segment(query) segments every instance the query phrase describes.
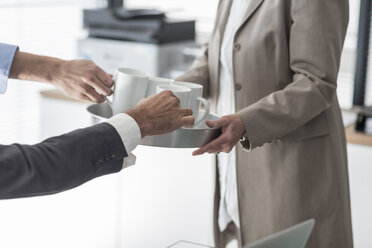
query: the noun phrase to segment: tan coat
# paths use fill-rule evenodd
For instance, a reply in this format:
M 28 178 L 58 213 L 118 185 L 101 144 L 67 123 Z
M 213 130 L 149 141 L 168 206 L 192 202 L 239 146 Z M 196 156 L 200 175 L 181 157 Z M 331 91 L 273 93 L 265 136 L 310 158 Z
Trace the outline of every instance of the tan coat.
M 243 147 L 248 148 L 248 142 L 242 142 L 242 146 L 237 146 L 237 177 L 241 228 L 239 234 L 241 245 L 243 245 L 310 218 L 316 219 L 316 225 L 307 247 L 316 248 L 348 248 L 353 246 L 352 238 L 348 173 L 344 129 L 336 93 L 336 84 L 341 54 L 348 21 L 348 0 L 246 0 L 251 2 L 243 23 L 235 36 L 233 54 L 233 72 L 235 87 L 236 110 L 247 128 L 245 136 L 249 141 L 253 151 L 248 152 Z M 215 106 L 219 88 L 219 61 L 220 47 L 232 0 L 220 0 L 215 27 L 204 55 L 197 60 L 189 71 L 176 80 L 197 82 L 204 84 L 206 91 Z M 227 237 L 216 229 L 216 241 L 220 246 L 227 241 Z M 218 203 L 218 187 L 216 188 L 216 203 Z

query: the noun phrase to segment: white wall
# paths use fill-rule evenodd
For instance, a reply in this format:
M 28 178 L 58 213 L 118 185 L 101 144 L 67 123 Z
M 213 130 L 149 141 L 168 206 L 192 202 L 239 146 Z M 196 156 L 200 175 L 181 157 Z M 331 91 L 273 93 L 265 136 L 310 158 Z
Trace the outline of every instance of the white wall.
M 153 148 L 140 146 L 134 152 L 137 157 L 136 165 L 117 174 L 105 176 L 89 182 L 73 190 L 50 196 L 0 201 L 0 247 L 14 248 L 27 247 L 45 248 L 50 247 L 88 248 L 155 247 L 162 248 L 181 240 L 188 240 L 205 244 L 213 244 L 212 227 L 212 204 L 214 183 L 213 156 L 191 157 L 192 149 L 171 150 L 162 148 Z M 39 97 L 38 90 L 46 88 L 42 85 L 33 85 L 28 82 L 17 82 L 10 80 L 7 95 L 1 96 L 0 103 L 9 109 L 0 108 L 0 115 L 5 116 L 12 116 L 14 112 L 22 116 L 22 125 L 14 126 L 1 126 L 1 143 L 9 143 L 13 142 L 32 143 L 48 137 L 61 134 L 82 127 L 90 125 L 90 117 L 86 111 L 86 105 Z M 11 105 L 19 96 L 20 88 L 24 94 L 28 92 L 29 97 L 21 100 L 23 104 Z M 23 106 L 28 106 L 39 110 L 28 113 L 29 109 Z M 28 125 L 36 119 L 38 125 Z M 17 133 L 25 134 L 30 133 L 34 135 L 17 135 Z
M 79 188 L 54 196 L 18 200 L 0 201 L 0 247 L 78 247 L 163 247 L 180 239 L 185 239 L 206 244 L 212 244 L 211 223 L 211 210 L 214 174 L 211 157 L 192 158 L 190 154 L 191 150 L 174 151 L 171 156 L 169 150 L 140 147 L 135 152 L 138 157 L 137 165 L 119 174 L 103 177 L 88 183 Z M 88 7 L 93 6 L 92 2 L 65 0 L 54 1 L 40 0 L 34 5 L 35 0 L 2 0 L 0 6 L 0 42 L 19 44 L 22 50 L 70 59 L 75 57 L 76 39 L 86 34 L 81 27 L 81 4 Z M 83 105 L 70 104 L 38 98 L 37 91 L 27 82 L 22 83 L 11 81 L 9 91 L 6 96 L 0 96 L 0 113 L 3 120 L 0 124 L 0 143 L 21 142 L 37 142 L 42 138 L 68 131 L 88 124 L 89 120 Z M 368 157 L 371 151 L 365 148 L 349 146 L 350 169 L 354 234 L 356 248 L 372 247 L 368 231 L 371 223 L 369 195 L 371 176 Z M 150 3 L 154 6 L 169 10 L 173 16 L 198 17 L 197 29 L 202 41 L 206 41 L 211 30 L 218 0 L 195 1 L 148 0 L 127 0 L 128 7 L 145 6 L 150 7 Z M 349 0 L 352 6 L 352 16 L 341 69 L 344 74 L 341 79 L 343 86 L 339 86 L 339 95 L 344 107 L 351 104 L 352 77 L 355 51 L 357 0 Z M 14 123 L 20 125 L 15 130 Z M 14 118 L 16 112 L 20 117 Z M 40 131 L 38 125 L 44 127 Z
M 208 156 L 197 158 L 191 158 L 191 150 L 175 151 L 171 154 L 167 151 L 153 149 L 139 148 L 135 151 L 139 158 L 136 166 L 121 173 L 100 178 L 73 190 L 52 196 L 15 200 L 0 201 L 0 247 L 14 248 L 23 247 L 98 247 L 164 247 L 182 239 L 208 244 L 212 243 L 211 228 L 211 204 L 213 187 L 212 158 Z M 19 1 L 0 1 L 0 41 L 20 45 L 20 50 L 69 59 L 75 58 L 76 40 L 86 33 L 81 28 L 81 5 L 75 1 Z M 3 120 L 0 124 L 0 140 L 2 144 L 15 142 L 28 143 L 36 143 L 47 137 L 60 134 L 89 124 L 89 118 L 85 110 L 85 105 L 56 101 L 40 98 L 38 91 L 47 87 L 41 84 L 9 80 L 8 94 L 0 96 L 0 113 Z M 84 6 L 89 5 L 85 0 Z
M 349 174 L 351 198 L 352 222 L 353 226 L 354 244 L 355 248 L 367 248 L 372 247 L 372 238 L 371 234 L 372 230 L 372 178 L 372 165 L 371 161 L 372 157 L 372 147 L 349 144 L 348 149 Z

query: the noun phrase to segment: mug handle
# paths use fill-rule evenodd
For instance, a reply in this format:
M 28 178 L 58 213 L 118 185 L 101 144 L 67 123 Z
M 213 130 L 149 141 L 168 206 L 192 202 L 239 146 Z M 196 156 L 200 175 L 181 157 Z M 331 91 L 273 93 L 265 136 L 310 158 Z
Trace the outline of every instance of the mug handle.
M 198 97 L 195 99 L 199 102 L 204 106 L 205 110 L 204 114 L 201 117 L 200 114 L 197 118 L 197 120 L 195 120 L 194 125 L 194 126 L 206 119 L 209 114 L 210 110 L 210 102 L 204 98 L 200 97 Z
M 111 108 L 112 108 L 112 101 L 106 96 L 104 96 L 105 99 Z M 115 88 L 115 82 L 116 76 L 114 76 L 113 81 L 114 82 L 111 88 L 112 90 L 112 92 L 114 92 Z M 113 98 L 113 93 L 112 95 Z

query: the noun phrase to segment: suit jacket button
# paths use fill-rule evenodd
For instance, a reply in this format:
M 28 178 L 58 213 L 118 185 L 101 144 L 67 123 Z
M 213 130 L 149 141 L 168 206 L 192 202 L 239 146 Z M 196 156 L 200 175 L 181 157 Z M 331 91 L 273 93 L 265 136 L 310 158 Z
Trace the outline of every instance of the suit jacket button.
M 236 91 L 240 91 L 242 89 L 242 85 L 238 83 L 235 83 L 234 87 Z
M 235 51 L 239 51 L 241 49 L 241 45 L 239 43 L 235 43 L 234 45 L 234 49 Z
M 111 157 L 113 160 L 116 156 L 117 155 L 113 153 L 112 155 L 111 153 Z

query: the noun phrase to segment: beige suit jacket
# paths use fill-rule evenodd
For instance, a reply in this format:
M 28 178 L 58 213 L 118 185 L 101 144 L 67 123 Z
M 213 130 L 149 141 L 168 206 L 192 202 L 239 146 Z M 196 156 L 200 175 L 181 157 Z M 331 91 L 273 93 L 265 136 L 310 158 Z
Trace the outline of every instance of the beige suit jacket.
M 352 239 L 347 162 L 344 129 L 336 93 L 337 80 L 340 58 L 348 22 L 348 0 L 246 0 L 252 2 L 241 25 L 234 38 L 233 61 L 233 73 L 235 85 L 235 107 L 246 128 L 245 136 L 249 141 L 252 151 L 248 152 L 243 147 L 248 148 L 248 142 L 244 142 L 237 148 L 237 176 L 240 219 L 241 226 L 238 235 L 243 245 L 310 218 L 314 218 L 317 222 L 307 247 L 315 248 L 352 247 Z M 232 0 L 220 0 L 215 26 L 211 38 L 204 55 L 195 61 L 191 69 L 176 80 L 197 82 L 204 85 L 205 91 L 215 105 L 218 100 L 219 82 L 219 65 L 220 47 Z M 216 241 L 218 248 L 227 242 L 227 236 L 216 229 Z M 216 204 L 218 201 L 218 183 L 217 181 Z M 217 203 L 214 212 L 218 211 Z

